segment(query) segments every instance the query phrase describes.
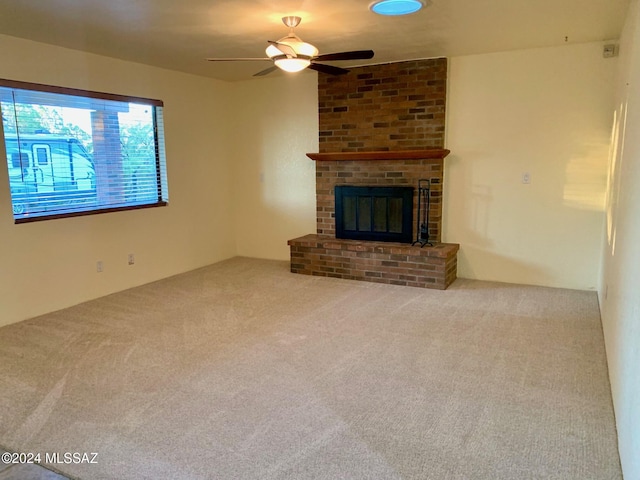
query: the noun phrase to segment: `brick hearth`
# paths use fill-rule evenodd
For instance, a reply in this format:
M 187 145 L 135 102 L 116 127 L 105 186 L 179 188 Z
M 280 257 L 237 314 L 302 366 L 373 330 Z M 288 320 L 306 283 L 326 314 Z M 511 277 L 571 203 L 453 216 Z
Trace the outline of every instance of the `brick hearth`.
M 432 247 L 422 247 L 399 243 L 346 240 L 317 235 L 309 235 L 288 241 L 291 249 L 291 272 L 296 273 L 407 286 L 430 288 L 444 290 L 456 279 L 457 265 L 458 244 L 437 244 Z

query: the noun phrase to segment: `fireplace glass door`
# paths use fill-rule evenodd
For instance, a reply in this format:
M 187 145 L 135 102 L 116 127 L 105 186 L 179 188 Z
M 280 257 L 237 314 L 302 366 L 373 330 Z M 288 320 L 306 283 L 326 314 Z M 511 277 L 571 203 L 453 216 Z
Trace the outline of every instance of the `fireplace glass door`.
M 411 243 L 412 239 L 413 187 L 343 186 L 335 186 L 335 204 L 336 238 L 366 240 Z

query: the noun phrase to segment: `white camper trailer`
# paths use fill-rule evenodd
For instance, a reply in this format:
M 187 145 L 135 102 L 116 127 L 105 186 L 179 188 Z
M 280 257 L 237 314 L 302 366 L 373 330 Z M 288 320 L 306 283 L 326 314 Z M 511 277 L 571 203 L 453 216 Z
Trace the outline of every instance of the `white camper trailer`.
M 28 206 L 37 203 L 39 207 L 67 205 L 71 208 L 95 202 L 96 194 L 95 169 L 91 156 L 77 139 L 53 134 L 32 134 L 16 136 L 6 135 L 5 141 L 14 218 L 19 218 L 28 211 Z

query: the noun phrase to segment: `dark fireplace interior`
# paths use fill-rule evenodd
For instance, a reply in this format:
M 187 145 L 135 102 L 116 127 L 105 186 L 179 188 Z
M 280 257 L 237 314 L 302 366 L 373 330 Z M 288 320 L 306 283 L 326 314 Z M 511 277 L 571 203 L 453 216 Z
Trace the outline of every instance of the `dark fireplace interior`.
M 412 239 L 413 213 L 413 201 L 414 187 L 351 186 L 337 185 L 335 189 L 335 214 L 336 238 L 392 242 L 411 243 Z

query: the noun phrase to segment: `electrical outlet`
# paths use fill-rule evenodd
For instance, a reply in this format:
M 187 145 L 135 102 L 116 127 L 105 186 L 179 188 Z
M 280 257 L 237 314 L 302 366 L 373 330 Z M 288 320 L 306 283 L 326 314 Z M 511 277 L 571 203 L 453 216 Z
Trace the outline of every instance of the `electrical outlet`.
M 531 182 L 531 177 L 530 173 L 526 172 L 522 174 L 522 183 L 525 184 L 530 184 Z
M 135 261 L 135 258 L 133 253 L 130 253 L 128 256 L 128 265 L 134 265 Z
M 102 273 L 103 271 L 103 262 L 101 261 L 97 261 L 96 268 L 97 273 Z

